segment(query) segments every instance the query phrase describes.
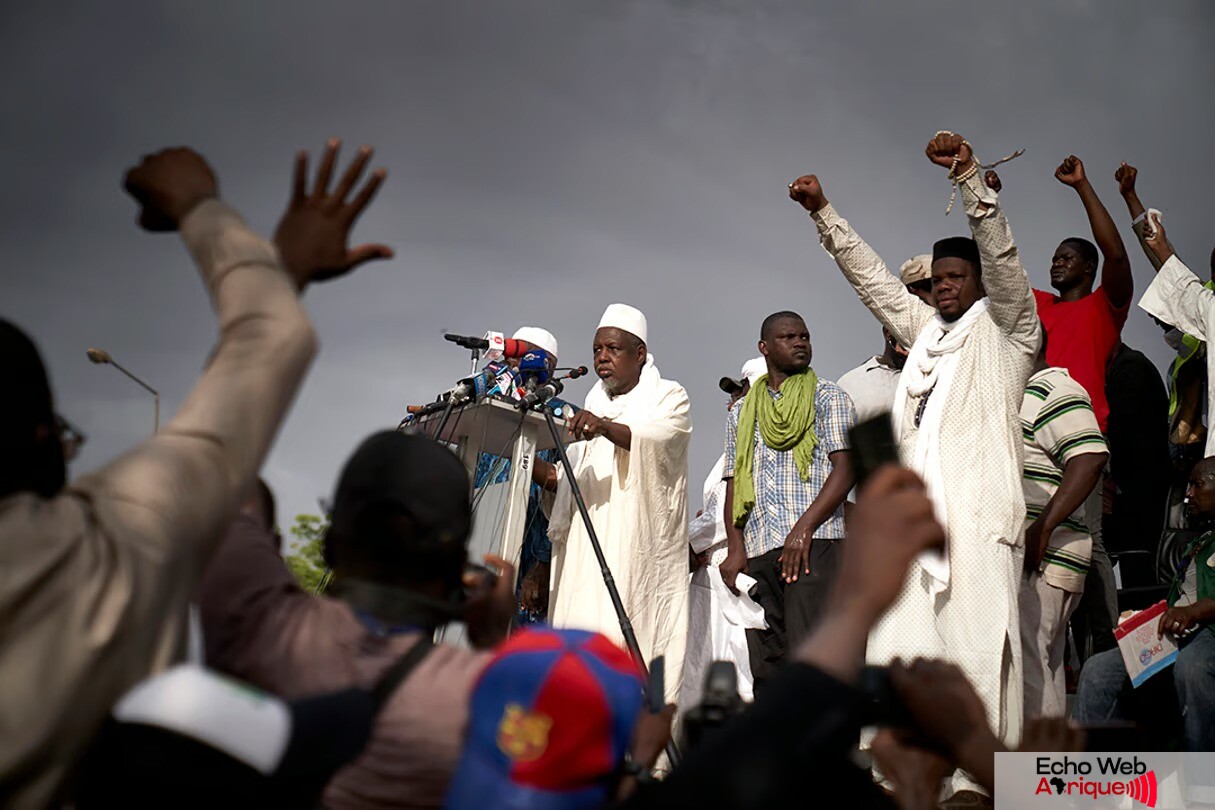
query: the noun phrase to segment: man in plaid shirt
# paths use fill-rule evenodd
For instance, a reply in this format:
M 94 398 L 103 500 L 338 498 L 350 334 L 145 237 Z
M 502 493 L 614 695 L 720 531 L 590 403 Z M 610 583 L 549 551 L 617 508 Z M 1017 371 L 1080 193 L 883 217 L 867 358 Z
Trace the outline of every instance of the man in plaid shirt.
M 849 396 L 834 383 L 818 379 L 810 367 L 811 349 L 807 325 L 795 312 L 777 312 L 764 320 L 758 346 L 767 363 L 768 374 L 756 380 L 745 400 L 728 414 L 723 477 L 728 483 L 724 506 L 729 554 L 719 567 L 726 584 L 733 588 L 736 575 L 743 570 L 758 581 L 750 595 L 764 608 L 768 629 L 747 631 L 751 666 L 757 690 L 783 660 L 787 649 L 809 633 L 833 580 L 840 558 L 839 542 L 844 538 L 844 502 L 853 482 L 848 456 L 848 432 L 855 422 L 855 410 Z M 750 425 L 751 438 L 739 434 L 740 422 Z

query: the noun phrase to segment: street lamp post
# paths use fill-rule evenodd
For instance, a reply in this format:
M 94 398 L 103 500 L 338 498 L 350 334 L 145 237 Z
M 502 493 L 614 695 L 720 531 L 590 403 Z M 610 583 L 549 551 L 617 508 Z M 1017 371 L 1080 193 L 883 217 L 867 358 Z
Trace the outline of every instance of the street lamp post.
M 116 362 L 108 352 L 94 348 L 89 348 L 86 353 L 90 361 L 96 364 L 111 365 L 154 396 L 154 433 L 158 433 L 160 396 L 158 391 L 153 388 L 128 370 Z

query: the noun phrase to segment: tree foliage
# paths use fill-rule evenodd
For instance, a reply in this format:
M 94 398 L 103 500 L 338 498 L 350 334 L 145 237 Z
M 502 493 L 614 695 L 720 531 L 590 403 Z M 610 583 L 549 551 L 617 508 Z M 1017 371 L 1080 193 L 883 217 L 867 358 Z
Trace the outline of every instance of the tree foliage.
M 330 573 L 325 564 L 323 556 L 323 543 L 325 534 L 328 528 L 328 520 L 320 516 L 309 514 L 298 514 L 289 531 L 292 539 L 284 559 L 289 570 L 303 589 L 310 593 L 323 593 L 328 584 Z

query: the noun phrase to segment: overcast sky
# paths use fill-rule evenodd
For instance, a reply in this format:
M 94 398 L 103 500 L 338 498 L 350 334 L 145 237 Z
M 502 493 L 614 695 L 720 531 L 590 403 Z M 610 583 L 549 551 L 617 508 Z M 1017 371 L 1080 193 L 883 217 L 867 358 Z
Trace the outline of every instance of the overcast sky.
M 60 410 L 89 434 L 75 474 L 96 467 L 151 431 L 151 402 L 115 370 L 88 364 L 84 349 L 98 345 L 163 392 L 166 420 L 190 388 L 214 340 L 215 323 L 197 276 L 176 238 L 142 234 L 118 183 L 125 168 L 159 146 L 189 144 L 201 150 L 219 173 L 221 193 L 263 233 L 272 230 L 287 196 L 292 152 L 334 136 L 374 146 L 390 177 L 355 237 L 392 244 L 397 258 L 307 294 L 323 348 L 265 467 L 286 522 L 330 492 L 342 461 L 365 434 L 397 423 L 406 404 L 427 401 L 466 371 L 467 354 L 440 339 L 441 329 L 470 334 L 534 323 L 558 334 L 564 364 L 590 363 L 591 334 L 605 305 L 617 300 L 640 306 L 649 317 L 651 350 L 665 376 L 683 382 L 693 402 L 692 503 L 724 437 L 723 397 L 715 382 L 754 355 L 759 323 L 772 310 L 797 309 L 811 326 L 818 374 L 833 379 L 881 349 L 880 330 L 817 244 L 811 221 L 785 196 L 788 180 L 816 171 L 830 199 L 893 267 L 941 237 L 967 231 L 961 212 L 943 216 L 950 186 L 922 149 L 938 128 L 963 132 L 987 161 L 1022 147 L 1026 155 L 1003 169 L 1005 206 L 1032 281 L 1046 287 L 1048 259 L 1061 237 L 1089 233 L 1081 204 L 1051 174 L 1067 153 L 1079 155 L 1128 242 L 1139 295 L 1151 279 L 1112 178 L 1120 160 L 1137 164 L 1144 201 L 1164 209 L 1170 238 L 1194 270 L 1204 272 L 1210 252 L 1215 6 L 1203 0 L 1149 4 L 1106 0 L 1025 0 L 1015 3 L 854 3 L 579 0 L 473 2 L 209 2 L 205 3 L 0 4 L 0 154 L 4 167 L 0 207 L 0 312 L 34 335 L 50 368 Z M 1123 336 L 1163 366 L 1168 356 L 1156 328 L 1135 308 Z M 584 382 L 569 386 L 575 402 L 587 391 Z

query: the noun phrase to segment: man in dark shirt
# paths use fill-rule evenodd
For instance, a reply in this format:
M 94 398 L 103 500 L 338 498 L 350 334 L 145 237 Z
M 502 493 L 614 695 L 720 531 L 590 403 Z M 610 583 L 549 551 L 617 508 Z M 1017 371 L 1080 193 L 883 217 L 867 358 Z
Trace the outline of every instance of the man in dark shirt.
M 1111 408 L 1106 437 L 1110 448 L 1110 480 L 1107 485 L 1112 493 L 1112 509 L 1103 519 L 1105 548 L 1114 560 L 1123 554 L 1120 569 L 1124 586 L 1153 584 L 1154 556 L 1163 528 L 1168 484 L 1171 476 L 1168 449 L 1168 395 L 1159 371 L 1145 355 L 1121 343 L 1113 355 L 1107 372 L 1106 393 Z M 1096 652 L 1114 647 L 1112 628 L 1090 627 Z M 1090 572 L 1085 592 L 1101 593 Z M 1149 552 L 1145 554 L 1124 554 L 1136 551 Z

